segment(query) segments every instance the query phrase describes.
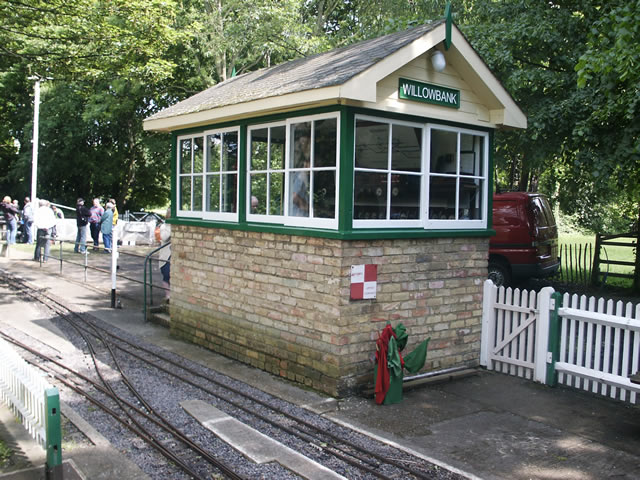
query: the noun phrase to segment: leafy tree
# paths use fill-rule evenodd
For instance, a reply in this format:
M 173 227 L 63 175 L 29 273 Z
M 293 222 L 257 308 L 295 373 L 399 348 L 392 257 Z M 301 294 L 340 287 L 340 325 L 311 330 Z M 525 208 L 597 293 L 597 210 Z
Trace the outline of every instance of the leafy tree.
M 578 85 L 581 89 L 592 91 L 591 110 L 588 115 L 578 121 L 574 130 L 574 136 L 581 141 L 582 147 L 574 163 L 574 171 L 591 171 L 593 176 L 591 205 L 613 199 L 617 204 L 623 219 L 627 218 L 627 226 L 636 218 L 636 229 L 640 223 L 640 122 L 640 71 L 637 66 L 640 61 L 640 0 L 608 3 L 600 16 L 593 24 L 586 41 L 586 48 L 575 68 L 578 74 Z

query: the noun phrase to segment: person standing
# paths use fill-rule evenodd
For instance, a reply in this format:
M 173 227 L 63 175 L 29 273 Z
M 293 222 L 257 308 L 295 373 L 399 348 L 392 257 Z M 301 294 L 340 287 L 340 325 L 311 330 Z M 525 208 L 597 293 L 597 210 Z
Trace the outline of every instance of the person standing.
M 101 217 L 100 222 L 100 229 L 102 236 L 104 247 L 105 253 L 111 253 L 112 243 L 113 221 L 113 210 L 114 206 L 111 202 L 107 202 L 106 209 Z
M 41 199 L 39 202 L 39 206 L 34 215 L 34 223 L 37 230 L 36 241 L 36 245 L 34 253 L 34 260 L 39 261 L 43 247 L 44 249 L 44 258 L 43 262 L 46 262 L 49 257 L 50 249 L 50 243 L 48 238 L 52 230 L 56 223 L 56 219 L 48 201 Z
M 166 212 L 166 216 L 165 221 L 160 228 L 160 238 L 163 245 L 168 243 L 168 245 L 160 250 L 158 256 L 161 271 L 163 279 L 162 283 L 165 293 L 165 300 L 168 304 L 170 296 L 170 271 L 171 251 L 171 247 L 170 243 L 171 239 L 171 226 L 166 221 L 171 215 L 170 207 Z
M 74 253 L 80 253 L 84 254 L 86 251 L 87 226 L 91 213 L 90 209 L 85 206 L 83 198 L 78 198 L 76 206 L 76 218 L 77 232 L 74 249 Z
M 101 218 L 104 213 L 104 208 L 100 205 L 100 201 L 98 198 L 94 198 L 93 205 L 90 209 L 91 215 L 89 219 L 90 231 L 93 242 L 93 250 L 97 251 L 99 247 L 99 237 L 101 228 L 100 221 Z
M 58 230 L 62 231 L 64 219 L 64 215 L 61 209 L 58 209 L 55 205 L 51 205 L 51 208 L 54 214 L 55 220 L 56 218 L 56 223 L 53 229 L 52 228 L 51 236 L 55 238 L 58 236 Z M 52 240 L 52 244 L 54 244 L 54 240 Z
M 17 217 L 19 213 L 17 209 L 13 204 L 10 196 L 5 196 L 3 200 L 0 204 L 0 209 L 3 213 L 6 221 L 7 231 L 7 244 L 11 245 L 15 243 L 16 234 L 17 230 Z
M 25 235 L 25 240 L 27 244 L 33 244 L 33 234 L 32 229 L 34 221 L 34 213 L 32 204 L 29 197 L 25 197 L 24 202 L 22 213 L 23 227 Z

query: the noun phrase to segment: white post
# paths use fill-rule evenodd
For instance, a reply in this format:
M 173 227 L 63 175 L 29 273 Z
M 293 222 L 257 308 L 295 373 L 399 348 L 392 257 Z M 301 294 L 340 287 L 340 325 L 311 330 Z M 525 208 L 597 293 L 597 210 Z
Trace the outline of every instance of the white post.
M 490 338 L 493 338 L 493 326 L 495 323 L 495 313 L 494 311 L 496 286 L 492 281 L 487 279 L 484 283 L 483 292 L 483 306 L 482 323 L 481 342 L 480 365 L 487 367 L 488 363 L 488 354 L 491 347 L 490 342 Z
M 111 272 L 112 287 L 111 294 L 111 308 L 116 308 L 116 293 L 117 271 L 118 247 L 118 238 L 117 229 L 114 225 L 112 231 Z
M 40 78 L 35 77 L 34 94 L 34 112 L 33 129 L 32 152 L 32 166 L 31 189 L 31 198 L 32 202 L 35 202 L 37 197 L 37 178 L 38 156 L 39 132 L 39 115 L 40 93 Z
M 543 287 L 538 295 L 538 317 L 536 323 L 536 346 L 535 357 L 534 378 L 535 382 L 546 383 L 547 366 L 548 356 L 549 331 L 550 323 L 550 312 L 555 306 L 551 305 L 551 295 L 556 291 L 551 287 Z

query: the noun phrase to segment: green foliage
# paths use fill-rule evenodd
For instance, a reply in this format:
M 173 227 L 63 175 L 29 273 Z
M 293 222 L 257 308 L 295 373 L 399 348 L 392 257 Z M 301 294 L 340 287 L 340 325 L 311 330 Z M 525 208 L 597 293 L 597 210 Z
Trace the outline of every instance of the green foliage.
M 140 208 L 168 203 L 170 145 L 167 136 L 142 131 L 143 118 L 231 76 L 340 46 L 415 26 L 443 16 L 447 0 L 422 1 L 410 0 L 171 0 L 7 0 L 0 4 L 0 123 L 0 188 L 16 198 L 26 194 L 30 184 L 33 74 L 54 79 L 43 83 L 40 134 L 39 192 L 53 200 L 71 205 L 77 195 L 115 196 L 120 206 Z M 497 132 L 495 161 L 497 182 L 507 188 L 541 190 L 551 195 L 564 211 L 583 226 L 608 230 L 627 229 L 637 216 L 640 193 L 640 158 L 639 123 L 640 0 L 571 0 L 551 3 L 533 0 L 453 1 L 454 20 L 528 116 L 528 130 Z

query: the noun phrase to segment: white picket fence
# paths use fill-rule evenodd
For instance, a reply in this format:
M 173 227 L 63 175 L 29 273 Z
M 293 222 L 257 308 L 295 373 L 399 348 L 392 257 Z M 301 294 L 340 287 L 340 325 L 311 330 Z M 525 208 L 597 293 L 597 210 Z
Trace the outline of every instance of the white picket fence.
M 640 393 L 640 385 L 630 383 L 629 377 L 638 371 L 640 360 L 640 306 L 590 297 L 566 294 L 562 297 L 549 287 L 542 289 L 539 293 L 496 286 L 487 279 L 484 289 L 483 322 L 480 363 L 489 369 L 549 384 L 559 383 L 631 403 L 636 404 L 636 393 Z
M 16 353 L 9 343 L 0 338 L 0 397 L 22 423 L 33 438 L 46 449 L 46 406 L 45 391 L 52 388 L 41 372 L 28 364 Z

